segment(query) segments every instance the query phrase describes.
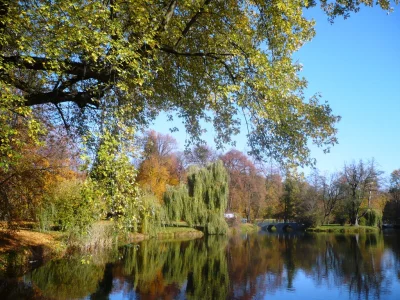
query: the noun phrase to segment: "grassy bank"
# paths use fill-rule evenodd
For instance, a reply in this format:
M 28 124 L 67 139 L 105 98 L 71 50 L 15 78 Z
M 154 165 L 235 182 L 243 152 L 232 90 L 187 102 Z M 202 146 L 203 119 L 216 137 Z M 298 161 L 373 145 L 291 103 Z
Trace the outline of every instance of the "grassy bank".
M 164 227 L 157 235 L 158 240 L 159 239 L 180 239 L 185 238 L 183 239 L 190 238 L 199 238 L 205 235 L 204 234 L 203 232 L 189 227 Z
M 232 227 L 229 228 L 230 235 L 231 234 L 239 234 L 254 233 L 259 231 L 260 229 L 260 227 L 256 225 L 248 223 L 241 223 L 236 226 Z
M 361 226 L 343 225 L 334 224 L 330 225 L 323 225 L 315 227 L 309 228 L 305 231 L 310 232 L 324 232 L 343 233 L 361 233 L 374 232 L 378 232 L 379 228 L 378 227 L 366 226 Z

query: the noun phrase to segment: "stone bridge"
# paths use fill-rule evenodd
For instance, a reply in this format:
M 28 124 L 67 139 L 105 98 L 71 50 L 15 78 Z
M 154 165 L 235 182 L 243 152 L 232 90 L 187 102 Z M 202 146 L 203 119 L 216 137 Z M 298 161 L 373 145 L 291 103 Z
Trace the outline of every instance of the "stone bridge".
M 262 222 L 257 225 L 260 226 L 262 230 L 271 231 L 273 231 L 273 227 L 274 229 L 275 227 L 276 231 L 283 232 L 288 230 L 289 229 L 296 230 L 294 231 L 302 230 L 304 229 L 304 225 L 299 223 L 293 222 Z

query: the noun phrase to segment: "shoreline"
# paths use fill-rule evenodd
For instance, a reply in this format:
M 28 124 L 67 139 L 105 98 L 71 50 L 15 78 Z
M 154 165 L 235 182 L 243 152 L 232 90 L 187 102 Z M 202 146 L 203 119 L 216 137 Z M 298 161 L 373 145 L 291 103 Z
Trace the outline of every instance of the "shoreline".
M 81 253 L 83 255 L 94 250 L 108 249 L 114 245 L 122 246 L 154 238 L 158 240 L 190 240 L 200 238 L 204 236 L 203 232 L 192 228 L 172 227 L 168 227 L 158 232 L 156 237 L 139 233 L 133 233 L 116 235 L 111 233 L 112 223 L 105 221 L 97 223 L 93 228 L 94 234 L 88 239 L 77 240 L 67 245 L 66 239 L 68 239 L 67 234 L 57 231 L 41 232 L 26 228 L 13 231 L 8 231 L 0 228 L 0 278 L 7 277 L 18 277 L 41 265 L 51 260 L 63 258 L 72 253 Z
M 154 237 L 142 233 L 115 234 L 112 229 L 113 224 L 108 221 L 101 221 L 94 226 L 89 238 L 78 239 L 67 245 L 68 235 L 59 231 L 40 232 L 29 229 L 22 229 L 15 231 L 7 231 L 0 228 L 0 277 L 13 277 L 20 276 L 41 265 L 51 260 L 62 258 L 74 253 L 82 253 L 82 255 L 93 251 L 97 251 L 110 248 L 118 244 L 118 247 L 151 239 L 156 239 L 162 241 L 180 241 L 197 239 L 204 237 L 204 233 L 194 228 L 174 226 L 162 228 Z M 337 233 L 341 234 L 354 233 L 370 233 L 379 232 L 381 228 L 368 226 L 332 225 L 324 225 L 313 228 L 308 228 L 304 232 L 313 233 Z M 228 237 L 240 234 L 247 234 L 259 232 L 260 228 L 256 225 L 252 224 L 241 224 L 229 228 Z

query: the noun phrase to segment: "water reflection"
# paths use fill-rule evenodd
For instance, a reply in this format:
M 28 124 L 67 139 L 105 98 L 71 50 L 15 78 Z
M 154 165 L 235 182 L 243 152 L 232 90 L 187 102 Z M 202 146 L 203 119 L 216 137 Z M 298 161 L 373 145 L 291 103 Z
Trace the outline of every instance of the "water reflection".
M 180 295 L 182 288 L 186 299 L 226 299 L 229 285 L 228 267 L 225 252 L 227 242 L 226 238 L 211 237 L 206 240 L 199 240 L 184 242 L 173 242 L 165 243 L 157 241 L 150 241 L 143 243 L 138 247 L 134 246 L 123 248 L 121 252 L 123 259 L 114 264 L 113 273 L 114 277 L 119 279 L 120 288 L 126 294 L 133 290 L 144 299 L 173 299 Z
M 304 234 L 290 234 L 281 235 L 267 234 L 250 235 L 242 237 L 236 236 L 230 239 L 218 237 L 182 242 L 149 241 L 121 248 L 106 256 L 94 256 L 88 264 L 76 259 L 53 261 L 35 270 L 23 278 L 0 282 L 0 299 L 8 299 L 22 298 L 29 299 L 69 299 L 73 298 L 104 299 L 138 298 L 143 299 L 292 299 L 307 298 L 335 299 L 342 297 L 353 299 L 397 299 L 400 295 L 400 239 L 396 233 L 387 235 L 379 234 L 360 235 Z

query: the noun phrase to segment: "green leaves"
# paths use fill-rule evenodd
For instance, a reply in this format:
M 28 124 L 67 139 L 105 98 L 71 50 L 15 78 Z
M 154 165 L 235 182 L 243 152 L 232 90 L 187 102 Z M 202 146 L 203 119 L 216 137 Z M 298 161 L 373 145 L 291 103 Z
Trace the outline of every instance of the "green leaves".
M 228 174 L 221 160 L 199 169 L 194 167 L 189 171 L 187 187 L 184 185 L 169 188 L 164 195 L 164 199 L 168 216 L 171 221 L 177 221 L 184 220 L 191 226 L 197 226 L 204 227 L 207 234 L 226 234 L 228 229 L 225 221 L 223 215 L 226 209 L 228 200 Z
M 294 0 L 280 1 L 220 1 L 198 0 L 171 1 L 167 6 L 163 1 L 133 0 L 122 1 L 44 0 L 35 1 L 27 0 L 10 3 L 1 15 L 0 62 L 0 83 L 7 86 L 13 96 L 20 100 L 13 101 L 12 108 L 49 104 L 59 105 L 53 112 L 62 114 L 67 125 L 74 125 L 81 134 L 88 134 L 105 111 L 115 110 L 115 117 L 126 126 L 146 126 L 162 111 L 176 113 L 183 121 L 190 136 L 188 144 L 201 142 L 201 120 L 214 123 L 218 148 L 231 141 L 232 136 L 238 133 L 245 115 L 247 121 L 249 144 L 252 154 L 261 159 L 272 158 L 282 163 L 313 164 L 308 146 L 309 140 L 326 149 L 337 142 L 335 125 L 339 118 L 333 114 L 328 104 L 321 104 L 316 97 L 310 100 L 303 97 L 307 82 L 298 75 L 299 67 L 292 59 L 292 54 L 314 37 L 315 22 L 303 16 L 303 8 L 317 5 L 314 1 Z M 360 3 L 371 5 L 371 1 L 322 1 L 321 5 L 330 18 L 358 10 Z M 389 11 L 389 1 L 380 1 L 378 5 Z M 64 105 L 70 102 L 75 105 Z

